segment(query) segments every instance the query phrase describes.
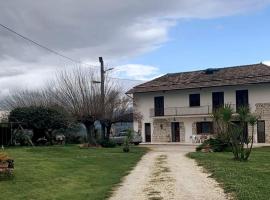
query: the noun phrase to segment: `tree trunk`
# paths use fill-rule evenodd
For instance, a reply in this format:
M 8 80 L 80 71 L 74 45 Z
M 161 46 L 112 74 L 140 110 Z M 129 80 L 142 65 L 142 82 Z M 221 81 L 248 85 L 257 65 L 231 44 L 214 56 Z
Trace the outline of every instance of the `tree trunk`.
M 89 123 L 91 122 L 85 122 L 84 124 L 86 128 L 87 133 L 88 143 L 92 145 L 97 145 L 96 140 L 94 136 L 94 122 L 92 123 L 93 122 Z
M 106 134 L 105 130 L 106 126 L 104 122 L 101 121 L 101 128 L 102 140 L 105 140 L 106 138 Z
M 247 148 L 247 152 L 246 155 L 245 160 L 249 160 L 248 159 L 251 153 L 253 147 L 254 139 L 254 126 L 252 126 L 252 135 L 250 148 Z
M 111 129 L 112 123 L 108 123 L 106 129 L 107 129 L 106 132 L 106 140 L 109 141 Z

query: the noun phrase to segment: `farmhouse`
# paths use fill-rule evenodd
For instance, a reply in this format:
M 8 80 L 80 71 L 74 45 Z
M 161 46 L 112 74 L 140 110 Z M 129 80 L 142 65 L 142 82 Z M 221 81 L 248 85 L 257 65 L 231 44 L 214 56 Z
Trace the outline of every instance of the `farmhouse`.
M 190 143 L 213 134 L 213 125 L 211 117 L 212 111 L 226 104 L 230 104 L 234 110 L 241 106 L 249 106 L 252 112 L 256 112 L 261 116 L 255 129 L 255 142 L 260 143 L 270 143 L 270 66 L 260 63 L 255 64 L 222 68 L 209 69 L 197 71 L 178 73 L 171 73 L 134 87 L 127 93 L 132 94 L 134 102 L 134 111 L 140 113 L 142 117 L 134 122 L 134 130 L 141 132 L 144 142 L 177 142 Z M 245 131 L 246 135 L 251 134 L 251 127 L 247 126 Z

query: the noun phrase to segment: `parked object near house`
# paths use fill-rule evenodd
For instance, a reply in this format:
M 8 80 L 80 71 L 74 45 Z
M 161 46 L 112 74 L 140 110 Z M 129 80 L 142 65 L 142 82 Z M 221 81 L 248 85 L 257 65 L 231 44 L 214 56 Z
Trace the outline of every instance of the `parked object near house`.
M 210 69 L 188 72 L 167 74 L 163 76 L 137 86 L 126 93 L 133 95 L 134 105 L 134 111 L 142 114 L 142 119 L 134 122 L 134 130 L 142 133 L 142 138 L 143 142 L 169 142 L 200 143 L 212 136 L 215 131 L 211 116 L 214 111 L 226 104 L 230 104 L 236 114 L 236 110 L 242 106 L 249 106 L 252 113 L 256 113 L 261 116 L 255 128 L 254 139 L 255 143 L 270 143 L 270 66 L 261 63 L 255 64 L 223 68 Z M 251 135 L 251 127 L 247 125 L 245 129 L 245 135 Z
M 124 143 L 125 139 L 126 138 L 128 134 L 128 130 L 124 130 L 120 132 L 115 134 L 113 137 L 112 135 L 110 139 L 116 143 L 116 144 L 121 145 Z M 133 136 L 131 140 L 131 144 L 132 143 L 136 145 L 139 145 L 142 141 L 142 136 L 137 132 L 133 132 Z
M 111 130 L 112 134 L 115 135 L 120 132 L 124 130 L 131 129 L 133 129 L 133 121 L 129 122 L 118 122 L 113 124 Z

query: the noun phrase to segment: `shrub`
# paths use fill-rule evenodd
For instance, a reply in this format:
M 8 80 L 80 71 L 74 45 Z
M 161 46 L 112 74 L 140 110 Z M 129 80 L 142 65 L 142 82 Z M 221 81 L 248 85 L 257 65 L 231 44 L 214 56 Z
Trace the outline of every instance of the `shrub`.
M 87 142 L 87 133 L 84 125 L 79 123 L 77 124 L 72 124 L 72 126 L 65 128 L 59 129 L 53 132 L 53 134 L 55 138 L 60 135 L 64 135 L 65 137 L 65 143 L 70 144 L 79 144 Z
M 112 148 L 116 147 L 117 144 L 113 141 L 111 140 L 103 140 L 99 142 L 98 142 L 102 147 L 107 148 Z
M 29 145 L 33 146 L 32 140 L 33 134 L 34 133 L 30 130 L 24 129 L 25 130 L 21 130 L 15 131 L 13 136 L 15 141 L 19 143 L 20 143 L 21 146 Z
M 197 147 L 196 146 L 196 151 L 201 151 L 203 150 L 216 152 L 229 151 L 230 148 L 230 144 L 225 142 L 222 140 L 218 138 L 212 139 L 214 138 L 209 138 L 211 139 L 206 140 L 200 145 Z
M 51 144 L 53 139 L 51 134 L 53 130 L 63 128 L 67 128 L 70 123 L 71 117 L 70 119 L 69 115 L 60 108 L 50 108 L 39 106 L 29 106 L 31 107 L 26 107 L 16 108 L 11 111 L 9 117 L 9 122 L 21 122 L 23 125 L 23 127 L 28 129 L 32 129 L 34 134 L 33 137 L 33 141 L 36 142 L 38 138 L 41 138 L 46 137 Z
M 132 130 L 129 129 L 127 132 L 127 135 L 124 141 L 124 145 L 123 150 L 125 152 L 129 152 L 130 150 L 129 146 L 133 138 L 133 134 Z

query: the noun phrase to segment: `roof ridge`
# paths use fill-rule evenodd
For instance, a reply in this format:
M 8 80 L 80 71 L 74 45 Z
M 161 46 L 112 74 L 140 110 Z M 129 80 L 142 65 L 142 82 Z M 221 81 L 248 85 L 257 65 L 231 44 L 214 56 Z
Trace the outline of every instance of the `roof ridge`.
M 152 90 L 149 88 L 156 88 L 155 91 L 164 90 L 170 90 L 190 88 L 192 84 L 192 88 L 201 87 L 212 87 L 226 85 L 236 85 L 254 83 L 263 83 L 267 82 L 270 83 L 270 66 L 261 62 L 261 63 L 232 66 L 230 67 L 214 68 L 211 69 L 218 69 L 218 72 L 214 73 L 210 75 L 203 73 L 206 70 L 200 70 L 185 72 L 172 73 L 168 73 L 164 75 L 152 80 L 141 84 L 134 87 L 128 91 L 132 93 L 137 92 L 146 92 Z
M 270 67 L 270 66 L 267 65 L 261 62 L 260 63 L 248 64 L 242 65 L 238 65 L 226 67 L 212 67 L 204 69 L 190 71 L 182 72 L 166 73 L 169 75 L 189 73 L 200 72 L 204 71 L 208 69 L 216 69 L 220 70 L 225 69 L 244 67 L 252 66 L 257 65 L 263 65 L 269 67 Z

